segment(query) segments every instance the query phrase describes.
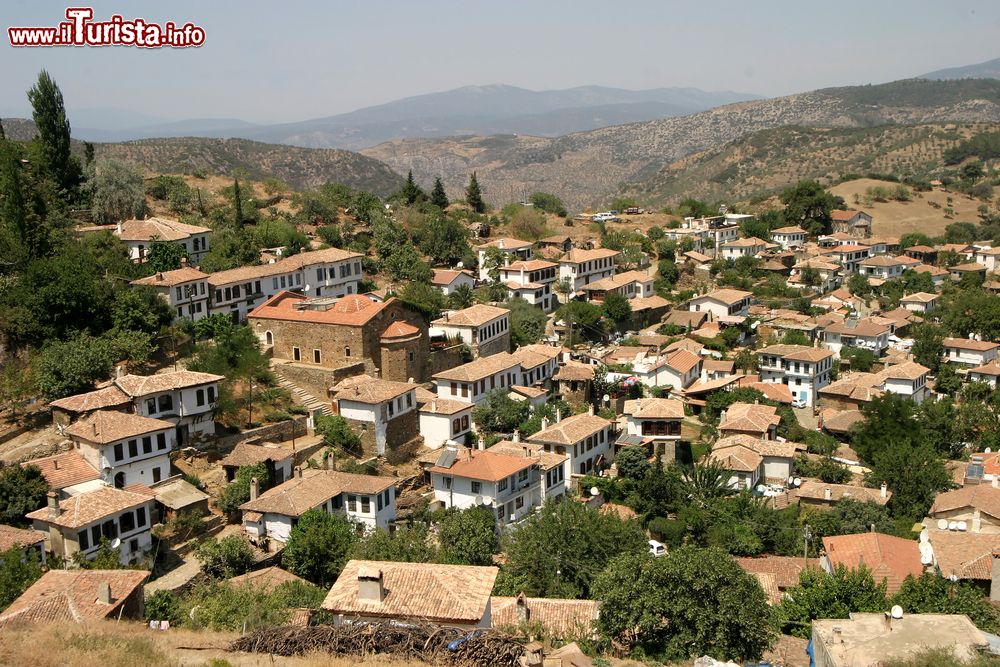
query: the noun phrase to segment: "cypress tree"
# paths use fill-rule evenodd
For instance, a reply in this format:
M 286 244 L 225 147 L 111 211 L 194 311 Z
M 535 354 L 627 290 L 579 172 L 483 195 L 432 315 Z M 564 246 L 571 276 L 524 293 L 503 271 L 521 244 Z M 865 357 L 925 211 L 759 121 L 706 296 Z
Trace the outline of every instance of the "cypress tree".
M 419 200 L 425 198 L 425 195 L 421 188 L 416 184 L 413 177 L 412 170 L 409 169 L 406 182 L 401 193 L 407 204 L 411 205 L 415 203 Z
M 237 177 L 234 180 L 234 214 L 236 227 L 239 228 L 243 226 L 243 221 L 242 200 L 240 186 Z
M 0 141 L 5 140 L 6 138 L 5 132 L 3 127 L 2 120 L 0 120 Z
M 436 177 L 433 189 L 431 193 L 430 200 L 432 204 L 442 209 L 446 209 L 449 203 L 443 184 L 440 177 Z
M 56 183 L 59 188 L 66 192 L 72 191 L 78 184 L 80 179 L 80 169 L 70 150 L 70 124 L 66 116 L 62 93 L 47 71 L 42 70 L 35 85 L 26 93 L 33 108 L 32 115 L 38 134 L 37 140 L 40 148 L 44 168 Z
M 472 172 L 466 191 L 466 202 L 476 213 L 485 213 L 486 209 L 485 203 L 482 198 L 482 192 L 478 182 L 476 172 Z
M 18 145 L 6 140 L 0 140 L 0 266 L 10 266 L 25 260 L 43 256 L 48 251 L 49 239 L 49 228 L 44 224 L 45 206 L 30 174 L 25 172 L 21 163 L 22 155 Z

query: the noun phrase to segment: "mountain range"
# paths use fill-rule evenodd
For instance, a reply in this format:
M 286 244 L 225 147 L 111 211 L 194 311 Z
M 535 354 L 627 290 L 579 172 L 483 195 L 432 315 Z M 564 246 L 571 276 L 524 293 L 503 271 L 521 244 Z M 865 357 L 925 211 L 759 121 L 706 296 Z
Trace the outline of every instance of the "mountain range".
M 1000 79 L 1000 58 L 995 59 L 971 65 L 942 69 L 922 75 L 918 78 L 933 80 L 942 80 L 972 78 L 981 78 Z

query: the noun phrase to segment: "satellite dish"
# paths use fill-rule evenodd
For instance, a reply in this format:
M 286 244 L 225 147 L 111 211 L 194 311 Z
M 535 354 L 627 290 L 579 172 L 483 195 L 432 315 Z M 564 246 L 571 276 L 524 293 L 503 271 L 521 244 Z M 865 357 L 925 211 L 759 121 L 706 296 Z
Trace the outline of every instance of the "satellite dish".
M 984 449 L 984 453 L 988 453 L 987 454 L 991 453 L 991 449 L 992 448 L 988 447 Z
M 795 477 L 793 481 L 793 485 L 797 488 L 801 486 L 802 485 L 802 481 L 800 477 Z
M 903 611 L 902 607 L 898 605 L 894 605 L 891 609 L 890 613 L 891 613 L 892 618 L 897 619 L 901 619 L 903 616 Z
M 763 494 L 766 490 L 767 487 L 763 484 L 758 484 L 755 488 L 755 489 L 758 493 Z
M 121 539 L 119 538 L 115 538 L 111 543 L 111 547 L 116 549 L 120 547 L 121 545 Z
M 482 495 L 477 495 L 474 500 L 474 501 L 477 506 L 479 505 L 483 505 L 484 503 L 484 499 Z
M 966 531 L 968 527 L 968 526 L 967 522 L 963 520 L 964 521 L 959 521 L 957 527 L 959 531 Z
M 945 519 L 939 519 L 937 522 L 937 526 L 939 530 L 947 530 L 948 526 L 948 521 Z
M 494 501 L 490 498 L 486 498 L 484 501 L 484 505 L 489 506 L 487 507 L 492 506 L 493 502 Z
M 927 566 L 933 564 L 933 558 L 931 554 L 921 553 L 921 564 Z
M 950 521 L 948 525 L 948 530 L 951 531 L 956 531 L 958 528 L 958 522 L 956 521 Z
M 598 496 L 600 492 L 599 488 L 593 485 L 590 489 L 590 495 L 594 497 Z
M 610 401 L 610 397 L 608 394 L 604 394 L 602 397 L 602 401 L 605 403 L 609 402 Z
M 919 539 L 920 543 L 927 543 L 929 540 L 929 535 L 928 530 L 925 528 L 920 531 Z

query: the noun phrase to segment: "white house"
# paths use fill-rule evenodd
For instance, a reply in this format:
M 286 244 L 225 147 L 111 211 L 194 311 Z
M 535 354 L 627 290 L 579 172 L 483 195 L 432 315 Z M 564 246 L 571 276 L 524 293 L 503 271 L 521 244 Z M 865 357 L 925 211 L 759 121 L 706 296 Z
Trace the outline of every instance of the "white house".
M 132 219 L 117 223 L 113 234 L 122 240 L 129 250 L 131 259 L 136 262 L 144 262 L 151 246 L 154 241 L 170 242 L 183 247 L 193 265 L 197 265 L 209 250 L 209 243 L 212 233 L 210 228 L 186 224 L 175 220 L 157 217 L 153 217 L 143 220 Z
M 530 260 L 532 256 L 532 246 L 531 242 L 506 237 L 493 240 L 476 247 L 478 259 L 479 275 L 479 281 L 491 281 L 490 271 L 498 267 L 488 266 L 487 257 L 488 251 L 492 248 L 502 251 L 505 256 L 505 261 L 500 263 L 501 267 L 509 261 Z
M 510 333 L 509 310 L 485 304 L 476 304 L 465 309 L 445 312 L 444 316 L 432 321 L 431 335 L 445 335 L 452 340 L 460 340 L 469 347 L 475 357 L 483 357 L 509 350 Z
M 136 414 L 172 422 L 175 426 L 177 446 L 187 445 L 192 437 L 215 435 L 215 424 L 214 417 L 218 399 L 218 383 L 223 380 L 223 376 L 184 370 L 146 376 L 128 374 L 115 379 L 113 383 L 132 399 Z
M 1000 247 L 978 248 L 977 246 L 974 256 L 974 261 L 986 267 L 987 271 L 993 272 L 1000 268 Z
M 838 263 L 842 267 L 845 274 L 857 273 L 861 262 L 872 255 L 871 249 L 867 246 L 856 244 L 842 244 L 823 251 L 824 256 Z
M 752 293 L 733 289 L 720 289 L 700 296 L 693 297 L 689 302 L 689 311 L 702 312 L 709 312 L 714 320 L 730 316 L 747 316 Z
M 840 264 L 821 257 L 813 257 L 794 263 L 786 284 L 790 287 L 799 289 L 813 286 L 818 292 L 823 293 L 836 289 L 842 283 L 841 268 Z M 816 285 L 809 285 L 806 279 L 810 273 L 814 274 L 816 281 Z
M 987 364 L 969 369 L 967 377 L 968 381 L 973 382 L 985 382 L 995 389 L 998 385 L 998 378 L 1000 378 L 1000 365 L 995 360 Z
M 73 441 L 74 447 L 93 468 L 101 472 L 105 483 L 112 484 L 119 489 L 129 485 L 138 484 L 149 486 L 170 476 L 171 464 L 169 454 L 175 447 L 175 428 L 171 422 L 110 410 L 98 410 L 68 426 L 64 431 Z
M 414 436 L 419 423 L 417 413 L 416 384 L 392 381 L 361 375 L 348 378 L 335 385 L 330 391 L 337 414 L 349 421 L 371 426 L 375 444 L 375 453 L 381 457 L 390 448 L 403 444 Z
M 532 344 L 519 347 L 512 355 L 521 365 L 521 377 L 518 385 L 526 387 L 530 387 L 540 384 L 547 384 L 558 370 L 560 358 L 562 354 L 561 348 L 543 344 Z
M 585 475 L 610 463 L 612 458 L 612 425 L 610 421 L 593 414 L 593 405 L 589 412 L 567 417 L 550 425 L 547 419 L 542 419 L 542 430 L 529 437 L 529 442 L 541 444 L 547 452 L 569 456 L 572 471 L 576 474 Z
M 279 485 L 258 494 L 256 480 L 251 480 L 251 499 L 239 507 L 243 515 L 243 526 L 250 539 L 262 545 L 266 537 L 269 549 L 278 546 L 270 544 L 271 540 L 284 545 L 288 540 L 293 526 L 304 513 L 316 507 L 330 513 L 344 513 L 349 520 L 368 530 L 376 528 L 387 529 L 396 517 L 395 478 L 345 473 L 331 470 L 296 468 L 293 477 Z
M 925 313 L 931 312 L 936 306 L 939 299 L 939 295 L 923 292 L 917 292 L 900 298 L 900 305 L 907 310 L 912 312 Z
M 889 326 L 873 320 L 869 319 L 849 319 L 842 322 L 831 324 L 825 328 L 823 336 L 825 346 L 839 356 L 843 347 L 857 347 L 869 350 L 877 357 L 881 356 L 888 347 L 888 338 L 891 332 Z
M 791 475 L 796 451 L 793 443 L 764 440 L 746 435 L 738 434 L 719 439 L 713 446 L 709 459 L 717 463 L 730 473 L 727 486 L 736 490 L 753 489 L 761 482 L 785 484 Z
M 900 364 L 889 366 L 877 374 L 881 384 L 879 385 L 882 390 L 906 397 L 919 404 L 929 396 L 930 392 L 926 385 L 927 375 L 931 370 L 917 362 L 910 361 Z
M 512 354 L 504 352 L 487 357 L 481 357 L 470 362 L 438 373 L 433 376 L 438 398 L 455 400 L 473 404 L 477 404 L 484 400 L 490 392 L 499 389 L 507 389 L 521 382 L 521 364 Z
M 838 233 L 845 233 L 858 238 L 865 238 L 871 236 L 872 216 L 863 211 L 850 209 L 846 210 L 835 209 L 831 211 L 832 227 L 833 232 Z
M 525 458 L 532 458 L 538 460 L 540 489 L 543 501 L 556 500 L 563 498 L 568 492 L 568 487 L 566 481 L 571 475 L 570 461 L 568 456 L 545 451 L 542 445 L 521 441 L 519 430 L 515 432 L 512 440 L 501 440 L 490 447 L 488 451 Z
M 830 383 L 832 367 L 833 351 L 801 345 L 780 345 L 767 346 L 757 351 L 761 381 L 765 383 L 779 383 L 787 385 L 794 399 L 802 402 L 808 407 L 816 404 L 818 390 Z
M 540 505 L 542 501 L 539 475 L 539 460 L 533 457 L 515 456 L 494 451 L 465 448 L 461 450 L 444 449 L 433 467 L 429 471 L 435 500 L 445 508 L 455 507 L 462 509 L 483 505 L 493 508 L 499 524 L 504 525 L 520 520 Z
M 420 388 L 417 395 L 419 406 L 419 430 L 427 447 L 437 449 L 445 445 L 456 445 L 461 443 L 471 431 L 473 403 L 439 398 L 435 395 Z
M 720 253 L 722 258 L 728 260 L 735 260 L 744 257 L 753 257 L 765 251 L 768 246 L 768 242 L 756 237 L 750 237 L 730 241 L 723 243 L 720 248 Z
M 248 313 L 280 292 L 287 290 L 299 292 L 308 297 L 339 297 L 359 293 L 359 286 L 363 276 L 360 254 L 335 248 L 300 253 L 266 264 L 242 267 L 211 274 L 209 278 L 211 314 L 227 314 L 237 321 L 244 321 Z
M 557 298 L 553 291 L 553 287 L 557 279 L 558 267 L 557 263 L 544 260 L 520 260 L 500 267 L 500 281 L 506 285 L 510 297 L 519 297 L 547 312 L 554 310 L 558 302 Z
M 654 293 L 653 287 L 654 279 L 644 272 L 634 270 L 621 273 L 589 283 L 584 288 L 588 300 L 597 303 L 602 303 L 609 294 L 618 294 L 628 299 L 651 297 Z
M 591 250 L 574 249 L 562 256 L 559 260 L 559 278 L 568 280 L 572 290 L 570 297 L 574 297 L 581 293 L 586 285 L 614 275 L 616 271 L 616 261 L 621 252 L 601 248 Z
M 634 362 L 632 370 L 636 377 L 644 384 L 651 387 L 671 387 L 677 391 L 685 389 L 701 377 L 703 361 L 699 355 L 685 349 L 679 349 L 671 353 Z
M 801 228 L 797 226 L 787 226 L 770 231 L 771 240 L 785 250 L 793 248 L 800 247 L 805 244 L 806 236 L 806 232 Z
M 907 264 L 898 257 L 887 255 L 875 255 L 877 256 L 868 257 L 859 261 L 857 267 L 857 272 L 866 277 L 870 280 L 874 278 L 883 281 L 901 277 Z
M 27 514 L 35 529 L 48 533 L 45 550 L 69 562 L 78 551 L 86 558 L 92 558 L 100 547 L 102 539 L 109 541 L 120 540 L 120 562 L 124 565 L 140 561 L 151 548 L 151 520 L 155 499 L 152 494 L 139 493 L 105 486 L 58 501 L 57 492 L 49 491 L 47 506 Z
M 997 359 L 1000 343 L 960 338 L 945 338 L 942 342 L 944 350 L 944 360 L 949 363 L 973 367 L 983 366 Z
M 431 284 L 446 296 L 452 294 L 460 286 L 464 285 L 472 289 L 475 284 L 475 278 L 469 271 L 461 270 L 433 269 L 432 273 Z
M 209 291 L 207 287 L 208 276 L 197 269 L 185 266 L 175 270 L 156 273 L 150 276 L 130 282 L 134 286 L 149 286 L 157 291 L 175 313 L 175 322 L 185 318 L 193 320 L 201 319 L 209 314 Z
M 684 406 L 682 402 L 674 399 L 652 398 L 644 398 L 625 401 L 623 410 L 627 420 L 626 432 L 630 435 L 640 437 L 646 442 L 657 444 L 662 443 L 675 443 L 680 440 L 682 423 L 684 416 Z

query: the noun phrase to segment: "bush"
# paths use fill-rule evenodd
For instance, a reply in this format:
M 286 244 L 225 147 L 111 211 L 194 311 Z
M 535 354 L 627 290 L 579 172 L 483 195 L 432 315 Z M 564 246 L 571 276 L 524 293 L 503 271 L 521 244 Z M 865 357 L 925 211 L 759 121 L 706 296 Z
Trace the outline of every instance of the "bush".
M 231 535 L 218 540 L 211 538 L 200 543 L 197 548 L 196 555 L 201 564 L 201 571 L 214 579 L 226 579 L 243 574 L 250 570 L 254 560 L 254 554 L 248 542 L 240 536 Z
M 144 618 L 147 620 L 164 620 L 168 621 L 173 625 L 177 625 L 181 623 L 184 617 L 180 607 L 180 599 L 173 592 L 166 590 L 157 590 L 145 599 L 144 608 Z

